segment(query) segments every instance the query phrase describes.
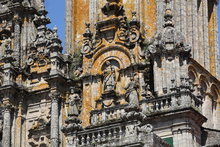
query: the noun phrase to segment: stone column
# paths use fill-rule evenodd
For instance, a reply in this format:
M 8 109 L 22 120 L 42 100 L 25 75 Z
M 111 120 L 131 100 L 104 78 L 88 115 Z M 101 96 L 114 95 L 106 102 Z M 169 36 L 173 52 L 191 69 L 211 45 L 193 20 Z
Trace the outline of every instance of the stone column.
M 6 106 L 4 109 L 3 116 L 3 132 L 2 143 L 3 147 L 11 147 L 11 110 L 10 106 Z
M 55 92 L 50 94 L 51 100 L 51 147 L 59 147 L 59 110 L 58 103 L 59 97 L 59 93 Z
M 14 49 L 15 55 L 14 53 L 16 61 L 16 66 L 19 66 L 20 62 L 21 45 L 21 19 L 19 15 L 17 13 L 14 17 L 14 38 L 15 36 L 14 43 Z

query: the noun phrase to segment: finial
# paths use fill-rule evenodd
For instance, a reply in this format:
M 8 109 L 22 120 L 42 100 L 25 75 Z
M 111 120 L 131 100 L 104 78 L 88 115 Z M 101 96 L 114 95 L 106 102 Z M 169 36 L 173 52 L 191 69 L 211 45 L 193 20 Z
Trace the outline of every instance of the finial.
M 54 37 L 57 38 L 58 38 L 58 34 L 57 33 L 58 29 L 56 25 L 55 25 L 53 29 Z
M 132 20 L 130 22 L 130 26 L 134 26 L 140 28 L 140 22 L 137 18 L 137 14 L 136 11 L 132 11 Z
M 91 37 L 92 35 L 90 28 L 90 23 L 85 23 L 86 27 L 86 30 L 84 34 L 82 35 L 85 37 Z
M 164 21 L 165 21 L 164 27 L 165 27 L 169 26 L 174 27 L 173 20 L 173 16 L 171 8 L 171 2 L 170 4 L 171 0 L 167 0 L 165 1 L 166 5 L 166 9 L 164 17 Z
M 57 33 L 58 29 L 56 25 L 55 25 L 53 29 L 53 31 Z
M 132 21 L 137 21 L 137 15 L 136 11 L 132 11 Z

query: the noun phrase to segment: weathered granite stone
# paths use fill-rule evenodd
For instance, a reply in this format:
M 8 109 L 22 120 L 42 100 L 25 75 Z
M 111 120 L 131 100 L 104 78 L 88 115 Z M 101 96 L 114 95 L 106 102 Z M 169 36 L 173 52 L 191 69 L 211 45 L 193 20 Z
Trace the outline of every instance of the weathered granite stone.
M 58 36 L 57 27 L 52 30 L 47 27 L 50 22 L 44 4 L 44 0 L 0 0 L 0 112 L 0 146 L 5 147 L 88 147 L 156 147 L 169 146 L 180 147 L 203 146 L 219 146 L 220 112 L 220 86 L 217 76 L 219 72 L 217 33 L 217 1 L 195 0 L 150 0 L 146 1 L 136 0 L 66 0 L 66 41 L 65 54 L 63 54 L 62 43 Z

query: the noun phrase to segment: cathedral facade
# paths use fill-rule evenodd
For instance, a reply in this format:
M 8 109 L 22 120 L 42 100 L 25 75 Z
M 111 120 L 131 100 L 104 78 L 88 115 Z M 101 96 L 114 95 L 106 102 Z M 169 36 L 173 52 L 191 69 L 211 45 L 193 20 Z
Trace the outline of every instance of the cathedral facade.
M 0 147 L 173 147 L 220 146 L 220 71 L 219 62 L 217 4 L 219 0 L 72 0 L 66 0 L 66 37 L 65 48 L 62 47 L 61 42 L 57 34 L 57 28 L 49 29 L 46 25 L 50 23 L 43 0 L 0 0 L 0 104 Z

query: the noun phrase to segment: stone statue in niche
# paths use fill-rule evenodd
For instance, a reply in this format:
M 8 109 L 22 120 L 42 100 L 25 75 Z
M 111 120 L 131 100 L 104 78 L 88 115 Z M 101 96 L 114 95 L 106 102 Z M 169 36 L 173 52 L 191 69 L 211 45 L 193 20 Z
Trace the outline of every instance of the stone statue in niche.
M 7 54 L 5 53 L 9 50 L 11 50 L 11 38 L 9 38 L 5 35 L 3 35 L 2 39 L 3 37 L 3 40 L 1 46 L 1 51 L 2 55 L 0 56 L 3 56 Z
M 128 106 L 129 107 L 125 108 L 131 111 L 135 111 L 139 110 L 139 96 L 138 91 L 139 85 L 137 79 L 135 81 L 134 76 L 131 76 L 130 80 L 131 80 L 126 86 L 125 88 L 126 92 L 126 101 L 128 102 Z
M 104 64 L 106 64 L 106 67 L 103 72 L 104 77 L 103 82 L 103 88 L 105 93 L 107 93 L 115 90 L 117 81 L 118 80 L 118 76 L 117 67 L 113 65 L 112 64 L 110 61 L 108 61 Z
M 74 90 L 71 90 L 71 93 L 69 97 L 69 103 L 68 101 L 69 105 L 69 111 L 68 116 L 76 116 L 77 117 L 80 113 L 80 99 L 81 101 L 79 94 L 75 93 Z

